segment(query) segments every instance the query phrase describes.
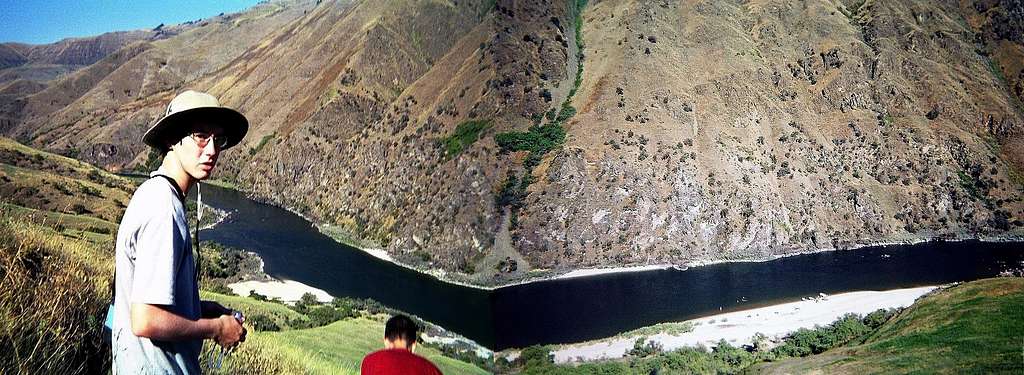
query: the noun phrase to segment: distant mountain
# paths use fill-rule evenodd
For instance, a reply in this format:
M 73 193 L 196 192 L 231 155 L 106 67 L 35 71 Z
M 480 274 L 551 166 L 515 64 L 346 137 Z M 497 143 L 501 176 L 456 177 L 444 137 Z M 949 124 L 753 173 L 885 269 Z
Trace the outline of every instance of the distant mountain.
M 247 114 L 253 124 L 248 139 L 224 157 L 218 174 L 259 198 L 300 212 L 361 245 L 381 246 L 398 261 L 476 283 L 492 283 L 586 267 L 741 260 L 878 243 L 966 237 L 1019 237 L 1024 235 L 1024 89 L 1024 48 L 1021 5 L 1013 1 L 935 2 L 632 1 L 270 1 L 246 11 L 168 28 L 179 31 L 160 40 L 140 40 L 48 84 L 0 91 L 0 131 L 38 147 L 71 155 L 114 170 L 141 166 L 151 155 L 137 140 L 174 94 L 189 87 L 208 91 Z M 17 45 L 0 48 L 2 64 L 14 64 L 27 54 Z

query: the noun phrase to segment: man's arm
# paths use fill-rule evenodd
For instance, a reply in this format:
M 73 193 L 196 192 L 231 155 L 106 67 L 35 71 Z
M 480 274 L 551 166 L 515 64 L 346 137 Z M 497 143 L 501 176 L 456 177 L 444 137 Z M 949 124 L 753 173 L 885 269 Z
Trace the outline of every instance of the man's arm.
M 243 334 L 243 327 L 231 315 L 224 315 L 211 319 L 200 319 L 195 321 L 187 319 L 167 310 L 159 305 L 132 303 L 130 310 L 130 316 L 132 332 L 137 336 L 163 341 L 175 341 L 199 339 L 213 339 L 222 346 L 229 347 L 239 342 Z

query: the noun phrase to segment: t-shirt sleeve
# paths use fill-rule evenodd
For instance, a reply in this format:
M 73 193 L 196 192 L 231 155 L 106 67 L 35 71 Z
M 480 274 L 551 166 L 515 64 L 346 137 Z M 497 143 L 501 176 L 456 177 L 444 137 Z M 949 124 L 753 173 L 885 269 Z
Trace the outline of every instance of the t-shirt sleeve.
M 178 243 L 177 227 L 174 221 L 174 211 L 170 208 L 163 210 L 154 210 L 153 214 L 140 226 L 136 241 L 135 252 L 136 256 L 130 301 L 134 303 L 139 303 L 165 305 L 174 305 L 177 270 L 180 265 L 183 245 Z
M 374 375 L 378 372 L 377 365 L 377 357 L 372 354 L 365 357 L 362 361 L 360 371 L 360 375 Z

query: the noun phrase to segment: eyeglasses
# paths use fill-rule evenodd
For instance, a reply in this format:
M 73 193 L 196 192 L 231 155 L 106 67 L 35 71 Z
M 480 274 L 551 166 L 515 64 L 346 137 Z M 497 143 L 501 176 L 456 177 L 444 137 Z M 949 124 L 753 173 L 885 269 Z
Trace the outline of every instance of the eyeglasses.
M 200 148 L 205 148 L 212 138 L 214 145 L 217 149 L 223 149 L 227 144 L 229 139 L 225 135 L 221 134 L 216 135 L 212 133 L 202 132 L 196 132 L 191 134 L 192 138 Z

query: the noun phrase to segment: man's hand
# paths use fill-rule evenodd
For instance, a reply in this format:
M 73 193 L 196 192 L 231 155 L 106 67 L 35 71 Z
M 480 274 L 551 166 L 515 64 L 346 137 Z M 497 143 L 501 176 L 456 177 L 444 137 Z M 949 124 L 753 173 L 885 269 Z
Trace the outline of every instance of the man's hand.
M 230 311 L 226 314 L 209 319 L 205 318 L 194 321 L 180 316 L 168 310 L 167 306 L 133 303 L 130 309 L 131 330 L 136 336 L 165 341 L 177 341 L 199 339 L 213 339 L 219 344 L 225 347 L 234 346 L 240 341 L 244 341 L 246 332 L 239 321 L 234 318 Z
M 217 334 L 214 338 L 215 342 L 224 348 L 229 349 L 235 346 L 240 342 L 245 341 L 246 330 L 238 320 L 237 321 L 233 315 L 221 315 L 217 320 L 220 326 Z

